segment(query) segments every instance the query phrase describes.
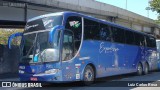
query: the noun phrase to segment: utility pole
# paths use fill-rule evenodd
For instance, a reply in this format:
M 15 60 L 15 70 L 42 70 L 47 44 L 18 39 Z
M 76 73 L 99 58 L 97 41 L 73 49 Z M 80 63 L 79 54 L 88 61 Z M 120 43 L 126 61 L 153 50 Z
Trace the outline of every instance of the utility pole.
M 128 4 L 127 0 L 126 1 L 126 11 L 127 9 L 127 4 Z
M 147 12 L 147 16 L 149 19 L 149 9 L 150 11 L 149 2 L 151 0 L 148 0 L 148 7 L 146 7 Z

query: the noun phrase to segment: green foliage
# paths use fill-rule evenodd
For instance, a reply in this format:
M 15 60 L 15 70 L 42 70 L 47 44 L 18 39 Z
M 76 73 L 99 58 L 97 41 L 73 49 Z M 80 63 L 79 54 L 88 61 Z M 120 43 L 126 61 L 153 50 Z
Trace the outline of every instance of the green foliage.
M 151 0 L 150 2 L 151 10 L 156 11 L 158 13 L 160 13 L 160 0 Z
M 152 11 L 156 11 L 159 15 L 158 16 L 158 20 L 156 22 L 160 23 L 160 0 L 152 0 L 148 3 L 150 3 L 150 8 Z
M 4 29 L 0 28 L 0 44 L 7 45 L 8 41 L 8 37 L 12 34 L 18 32 L 22 32 L 25 30 L 21 29 L 6 29 L 2 28 Z M 13 39 L 12 44 L 15 45 L 19 45 L 20 43 L 20 41 L 21 37 L 16 37 L 18 38 Z

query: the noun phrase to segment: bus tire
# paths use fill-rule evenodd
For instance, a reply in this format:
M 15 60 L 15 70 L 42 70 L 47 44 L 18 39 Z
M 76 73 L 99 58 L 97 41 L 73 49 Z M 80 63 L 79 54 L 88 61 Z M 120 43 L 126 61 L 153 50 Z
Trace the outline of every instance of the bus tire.
M 92 66 L 88 65 L 85 67 L 85 69 L 83 75 L 83 84 L 86 85 L 90 85 L 94 82 L 95 78 L 94 68 L 93 70 Z
M 143 68 L 141 63 L 139 63 L 137 67 L 137 74 L 138 76 L 142 75 L 143 71 Z
M 146 62 L 144 68 L 144 75 L 148 74 L 149 72 L 149 66 Z

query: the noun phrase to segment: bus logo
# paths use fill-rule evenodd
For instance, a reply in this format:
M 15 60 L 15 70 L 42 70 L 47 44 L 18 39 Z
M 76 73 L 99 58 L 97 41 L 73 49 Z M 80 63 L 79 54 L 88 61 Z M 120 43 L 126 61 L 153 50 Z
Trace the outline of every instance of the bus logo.
M 32 73 L 36 72 L 34 71 L 36 70 L 32 69 Z
M 104 53 L 115 52 L 119 51 L 119 49 L 114 47 L 105 47 L 104 42 L 103 42 L 100 44 L 99 53 L 103 53 L 104 51 Z
M 2 87 L 11 87 L 11 82 L 2 82 Z
M 78 28 L 80 25 L 79 21 L 70 21 L 69 23 L 71 27 Z

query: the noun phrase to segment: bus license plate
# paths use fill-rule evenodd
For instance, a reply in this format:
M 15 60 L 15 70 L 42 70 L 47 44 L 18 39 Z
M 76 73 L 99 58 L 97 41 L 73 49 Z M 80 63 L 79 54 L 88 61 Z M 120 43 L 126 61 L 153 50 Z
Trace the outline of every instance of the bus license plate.
M 37 81 L 37 78 L 35 77 L 31 77 L 30 80 L 33 81 Z

